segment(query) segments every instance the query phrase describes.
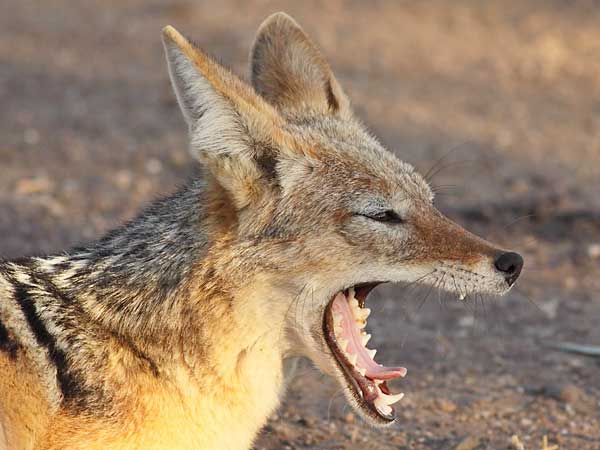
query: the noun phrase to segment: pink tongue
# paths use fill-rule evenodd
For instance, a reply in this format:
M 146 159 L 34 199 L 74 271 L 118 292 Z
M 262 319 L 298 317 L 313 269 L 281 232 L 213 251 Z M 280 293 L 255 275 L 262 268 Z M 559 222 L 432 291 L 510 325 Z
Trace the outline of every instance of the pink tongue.
M 366 370 L 365 376 L 370 379 L 387 380 L 405 376 L 408 370 L 403 367 L 386 367 L 379 364 L 374 361 L 367 352 L 361 341 L 360 331 L 354 320 L 354 317 L 349 304 L 343 293 L 338 293 L 334 299 L 332 306 L 333 311 L 341 315 L 342 319 L 341 323 L 342 331 L 342 337 L 348 341 L 346 352 L 357 355 L 357 361 L 356 365 Z

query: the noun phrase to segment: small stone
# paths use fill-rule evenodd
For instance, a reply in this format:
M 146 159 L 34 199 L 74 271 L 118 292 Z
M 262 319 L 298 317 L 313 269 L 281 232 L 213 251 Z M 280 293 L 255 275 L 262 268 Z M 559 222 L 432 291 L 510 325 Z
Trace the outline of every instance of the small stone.
M 355 421 L 355 416 L 353 413 L 349 413 L 345 415 L 343 419 L 345 423 L 354 423 Z
M 600 243 L 596 243 L 589 245 L 587 249 L 588 256 L 592 259 L 599 259 L 600 257 Z
M 303 416 L 299 423 L 303 425 L 304 426 L 311 428 L 316 426 L 317 422 L 314 417 L 308 416 L 305 417 Z
M 573 404 L 581 400 L 585 395 L 585 394 L 581 389 L 576 386 L 572 384 L 569 384 L 565 386 L 560 390 L 559 399 L 566 403 Z
M 150 158 L 146 163 L 146 169 L 149 174 L 155 175 L 161 172 L 163 167 L 162 162 L 157 159 L 153 158 Z
M 573 404 L 579 401 L 584 398 L 585 394 L 581 389 L 576 386 L 572 384 L 567 384 L 563 385 L 549 385 L 545 386 L 543 391 L 545 396 L 555 399 L 564 403 Z
M 557 311 L 560 303 L 558 298 L 555 298 L 539 304 L 539 308 L 544 312 L 549 319 L 555 319 L 557 316 Z
M 440 398 L 436 400 L 436 406 L 442 411 L 448 413 L 456 412 L 457 406 L 455 403 L 448 399 L 444 398 Z
M 575 416 L 576 412 L 575 411 L 571 405 L 567 403 L 565 406 L 565 412 L 571 417 Z
M 523 443 L 521 441 L 517 435 L 513 435 L 510 440 L 511 448 L 515 450 L 525 450 Z
M 314 436 L 308 435 L 304 437 L 304 443 L 306 446 L 313 447 L 317 444 L 317 441 Z
M 306 427 L 308 427 L 308 422 L 305 417 L 299 417 L 301 418 L 297 421 L 299 425 Z
M 19 180 L 16 186 L 16 190 L 18 194 L 36 194 L 44 192 L 48 192 L 52 190 L 53 186 L 52 181 L 48 177 L 44 176 L 39 177 L 27 178 Z
M 126 189 L 130 188 L 133 182 L 133 175 L 131 171 L 125 170 L 121 170 L 116 173 L 115 177 L 115 181 L 118 187 L 122 189 Z
M 464 439 L 461 442 L 456 448 L 456 450 L 472 450 L 479 446 L 481 442 L 480 438 L 475 436 L 469 436 Z
M 526 418 L 522 418 L 520 421 L 520 425 L 524 427 L 530 427 L 533 423 L 534 422 L 530 419 Z
M 474 326 L 475 320 L 474 316 L 470 315 L 466 315 L 468 316 L 464 316 L 459 319 L 459 326 L 463 328 L 469 328 Z
M 578 286 L 578 282 L 576 278 L 571 276 L 569 276 L 563 279 L 565 280 L 563 281 L 564 285 L 567 289 L 574 289 Z
M 30 145 L 34 145 L 38 144 L 40 140 L 40 136 L 38 131 L 37 130 L 32 128 L 29 128 L 25 130 L 24 135 L 24 140 L 26 144 Z

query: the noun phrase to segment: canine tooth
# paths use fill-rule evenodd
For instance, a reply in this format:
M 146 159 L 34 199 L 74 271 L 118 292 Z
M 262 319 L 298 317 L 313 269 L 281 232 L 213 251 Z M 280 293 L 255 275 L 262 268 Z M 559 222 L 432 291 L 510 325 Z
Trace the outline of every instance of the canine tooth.
M 357 366 L 356 369 L 362 376 L 365 376 L 366 374 L 366 369 L 362 368 Z
M 342 321 L 342 315 L 334 311 L 333 316 L 334 325 L 340 324 Z
M 372 359 L 374 359 L 375 355 L 376 355 L 377 351 L 376 349 L 366 349 L 367 352 L 371 358 Z
M 466 298 L 466 294 L 464 293 L 460 293 L 459 298 L 459 300 L 464 300 Z
M 352 353 L 348 353 L 347 356 L 347 358 L 352 365 L 355 366 L 357 361 L 357 355 Z
M 384 399 L 380 396 L 379 396 L 374 400 L 374 404 L 379 411 L 385 415 L 387 415 L 391 414 L 392 410 L 392 408 L 387 404 L 386 404 Z
M 363 332 L 361 335 L 361 341 L 363 346 L 366 346 L 369 341 L 371 337 L 371 335 Z
M 355 297 L 355 292 L 354 288 L 349 288 L 348 291 L 348 298 L 350 299 L 354 299 Z
M 396 395 L 391 395 L 383 394 L 384 393 L 380 394 L 384 400 L 387 405 L 391 405 L 399 401 L 404 397 L 404 393 L 394 394 Z

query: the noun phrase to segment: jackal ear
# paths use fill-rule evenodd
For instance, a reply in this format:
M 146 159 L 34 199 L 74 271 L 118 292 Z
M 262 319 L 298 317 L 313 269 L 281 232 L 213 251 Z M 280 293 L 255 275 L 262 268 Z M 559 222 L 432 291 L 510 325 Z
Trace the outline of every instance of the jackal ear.
M 319 50 L 302 29 L 289 15 L 280 12 L 272 15 L 263 22 L 258 31 L 250 55 L 252 86 L 270 103 L 283 110 L 295 110 L 310 109 L 329 114 L 346 114 L 350 112 L 349 101 L 332 72 L 330 66 Z
M 170 78 L 182 112 L 190 130 L 192 154 L 206 166 L 222 187 L 228 191 L 239 210 L 247 205 L 268 186 L 268 168 L 274 165 L 267 160 L 274 157 L 267 149 L 279 147 L 273 143 L 281 127 L 281 118 L 275 109 L 254 92 L 252 88 L 213 60 L 171 27 L 163 28 L 163 38 Z

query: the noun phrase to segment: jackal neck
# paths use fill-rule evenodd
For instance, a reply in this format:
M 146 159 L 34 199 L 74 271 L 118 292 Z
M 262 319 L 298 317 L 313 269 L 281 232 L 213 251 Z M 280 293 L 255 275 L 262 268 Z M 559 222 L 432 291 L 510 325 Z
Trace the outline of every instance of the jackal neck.
M 195 181 L 169 197 L 156 201 L 136 218 L 123 226 L 110 232 L 94 244 L 74 250 L 69 257 L 48 262 L 55 266 L 54 280 L 58 287 L 80 302 L 82 308 L 92 319 L 116 333 L 144 344 L 165 343 L 183 331 L 186 326 L 185 315 L 190 297 L 188 286 L 193 270 L 201 264 L 209 244 L 205 227 L 203 200 L 203 182 Z
M 211 213 L 210 207 L 224 199 L 211 199 L 206 181 L 196 180 L 170 197 L 155 202 L 134 220 L 108 234 L 97 242 L 62 255 L 39 258 L 27 258 L 0 266 L 0 273 L 12 287 L 15 307 L 29 333 L 35 338 L 30 350 L 40 356 L 40 372 L 48 373 L 47 393 L 55 408 L 60 406 L 75 414 L 93 414 L 98 417 L 119 417 L 120 411 L 139 409 L 146 411 L 140 416 L 167 414 L 161 405 L 169 403 L 174 411 L 190 411 L 190 421 L 199 429 L 218 427 L 218 423 L 255 411 L 239 431 L 250 439 L 277 404 L 282 381 L 281 367 L 285 349 L 283 332 L 284 302 L 274 302 L 270 279 L 256 262 L 260 248 L 252 240 L 240 242 L 233 228 L 223 227 L 225 221 Z M 207 419 L 205 411 L 219 411 L 219 415 Z

